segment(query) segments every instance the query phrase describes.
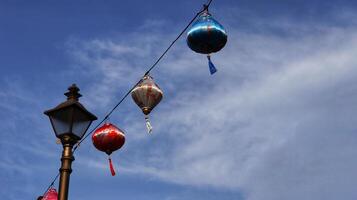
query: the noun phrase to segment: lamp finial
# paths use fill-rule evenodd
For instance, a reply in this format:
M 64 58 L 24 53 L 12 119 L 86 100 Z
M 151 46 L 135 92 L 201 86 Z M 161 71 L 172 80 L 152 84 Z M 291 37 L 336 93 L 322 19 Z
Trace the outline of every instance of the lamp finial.
M 80 89 L 75 85 L 77 84 L 73 84 L 67 89 L 70 90 L 63 95 L 67 96 L 67 100 L 74 100 L 78 101 L 78 100 L 82 95 L 79 93 Z

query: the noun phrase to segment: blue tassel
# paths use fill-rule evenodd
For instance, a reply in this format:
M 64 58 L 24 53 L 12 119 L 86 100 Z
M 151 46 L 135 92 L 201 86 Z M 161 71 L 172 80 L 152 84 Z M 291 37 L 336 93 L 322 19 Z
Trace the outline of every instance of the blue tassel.
M 212 75 L 217 72 L 217 70 L 213 63 L 212 63 L 209 54 L 207 57 L 208 59 L 208 63 L 211 76 Z

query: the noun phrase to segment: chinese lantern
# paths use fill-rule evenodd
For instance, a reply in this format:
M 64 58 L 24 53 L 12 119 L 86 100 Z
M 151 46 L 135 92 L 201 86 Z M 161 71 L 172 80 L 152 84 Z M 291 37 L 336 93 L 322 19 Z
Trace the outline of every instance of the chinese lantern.
M 57 200 L 58 198 L 58 194 L 55 188 L 51 187 L 41 199 L 42 200 Z
M 151 124 L 149 120 L 149 114 L 154 108 L 161 100 L 163 96 L 163 92 L 162 91 L 150 75 L 145 75 L 136 86 L 132 91 L 131 94 L 134 101 L 141 109 L 145 116 L 147 131 L 148 129 L 148 133 L 152 133 L 152 128 Z
M 125 136 L 124 132 L 114 125 L 110 123 L 106 122 L 103 126 L 100 127 L 93 133 L 92 137 L 92 141 L 95 147 L 99 150 L 105 152 L 108 156 L 109 163 L 112 176 L 114 176 L 115 175 L 115 171 L 110 156 L 113 152 L 119 149 L 124 145 L 125 141 Z
M 189 30 L 187 34 L 187 43 L 190 49 L 198 53 L 205 54 L 207 55 L 209 68 L 211 75 L 215 73 L 217 70 L 213 63 L 211 62 L 211 58 L 210 54 L 220 51 L 225 45 L 227 41 L 227 35 L 225 30 L 223 26 L 217 21 L 216 21 L 208 11 L 208 7 L 205 5 L 205 10 L 199 15 L 198 19 L 194 22 L 192 26 Z

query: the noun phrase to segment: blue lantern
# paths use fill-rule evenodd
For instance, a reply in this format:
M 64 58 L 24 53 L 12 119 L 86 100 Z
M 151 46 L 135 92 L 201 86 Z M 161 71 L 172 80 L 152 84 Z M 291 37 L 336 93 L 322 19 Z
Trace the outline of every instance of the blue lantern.
M 211 63 L 210 54 L 220 51 L 225 45 L 227 41 L 227 35 L 225 30 L 223 26 L 215 20 L 212 16 L 208 11 L 207 6 L 204 11 L 200 15 L 189 30 L 187 36 L 187 43 L 190 49 L 198 53 L 205 54 L 207 55 L 210 73 L 212 74 L 216 72 L 217 70 L 212 62 Z

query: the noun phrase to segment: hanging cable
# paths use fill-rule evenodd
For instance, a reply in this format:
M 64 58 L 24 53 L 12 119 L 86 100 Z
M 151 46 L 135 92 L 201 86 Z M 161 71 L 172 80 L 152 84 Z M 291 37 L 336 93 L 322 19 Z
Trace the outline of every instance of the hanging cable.
M 205 9 L 209 7 L 212 1 L 213 0 L 209 0 L 207 4 L 204 5 L 204 8 L 197 13 L 196 14 L 187 25 L 171 43 L 168 47 L 155 62 L 145 73 L 142 77 L 149 74 L 157 65 L 166 54 L 177 41 L 187 30 L 190 26 L 196 19 L 201 13 L 205 11 Z M 85 139 L 94 131 L 106 120 L 108 119 L 111 114 L 115 111 L 117 107 L 121 104 L 137 85 L 140 81 L 140 79 L 121 99 L 110 111 L 104 118 L 104 119 L 97 124 L 91 131 L 87 132 L 85 136 L 78 142 L 74 148 L 73 152 L 77 151 L 76 150 Z
M 208 0 L 207 5 L 206 3 L 207 7 L 208 8 L 212 2 L 212 0 Z
M 55 182 L 58 178 L 60 174 L 59 172 L 58 172 L 54 179 L 53 179 L 51 183 L 47 188 L 43 194 L 42 196 L 45 196 L 47 192 L 48 192 L 51 187 L 53 187 Z
M 204 12 L 209 7 L 213 0 L 208 0 L 207 4 L 204 5 L 204 8 L 199 11 L 190 21 L 187 25 L 178 35 L 171 43 L 168 47 L 154 63 L 144 74 L 142 77 L 149 74 L 157 65 L 161 60 L 177 41 L 187 30 L 190 26 L 202 12 Z M 107 120 L 110 116 L 117 108 L 127 97 L 137 85 L 140 82 L 141 78 L 120 100 L 105 116 L 97 125 L 88 132 L 85 135 L 74 147 L 73 150 L 73 154 L 79 148 L 81 143 L 98 128 L 101 124 Z M 58 173 L 52 181 L 51 183 L 46 190 L 43 195 L 44 196 L 48 191 L 54 184 L 54 183 L 58 178 L 60 174 L 59 171 Z

